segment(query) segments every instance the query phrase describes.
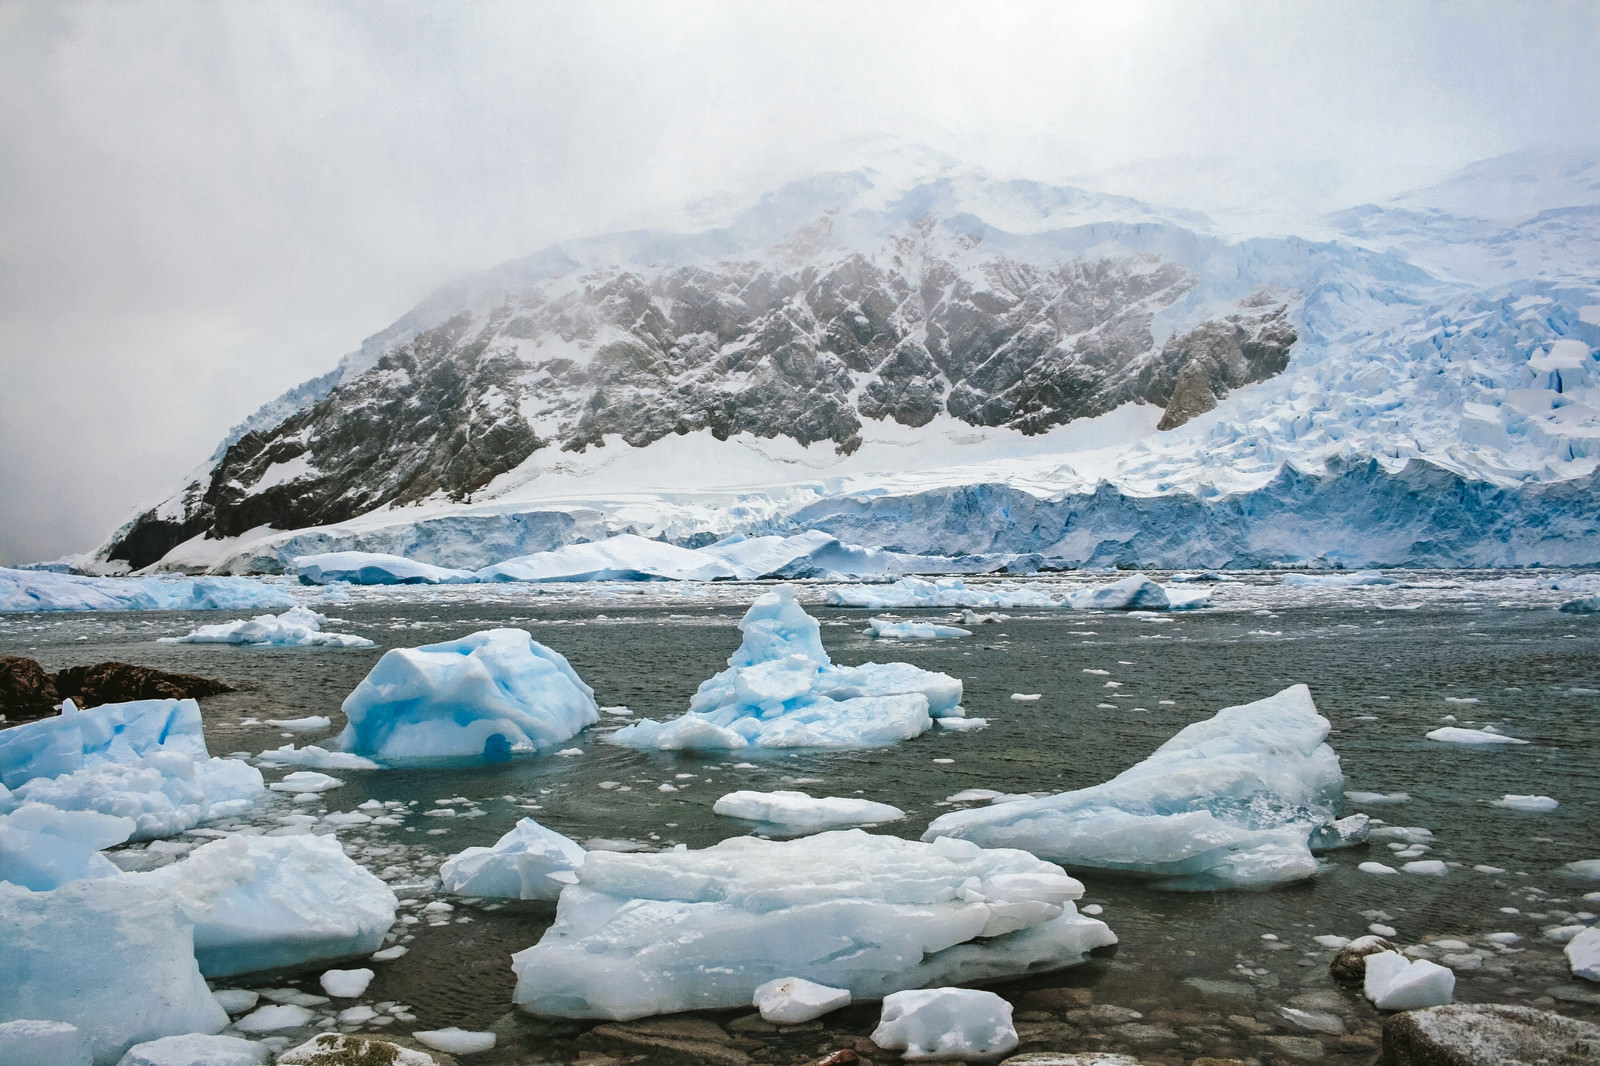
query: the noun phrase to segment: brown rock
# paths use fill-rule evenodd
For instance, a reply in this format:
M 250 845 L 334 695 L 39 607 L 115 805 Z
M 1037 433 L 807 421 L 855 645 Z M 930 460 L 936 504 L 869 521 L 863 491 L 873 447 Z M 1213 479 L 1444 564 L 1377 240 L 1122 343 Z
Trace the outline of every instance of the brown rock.
M 196 698 L 234 691 L 232 687 L 218 681 L 194 675 L 172 673 L 120 662 L 105 662 L 89 666 L 64 669 L 54 676 L 55 687 L 64 698 L 70 697 L 82 708 L 131 700 Z
M 1500 1066 L 1504 1063 L 1515 1063 L 1519 1066 L 1591 1066 L 1600 1060 L 1600 1025 L 1529 1007 L 1493 1004 L 1457 1004 L 1397 1013 L 1384 1022 L 1380 1066 Z
M 852 1049 L 841 1049 L 811 1063 L 810 1066 L 846 1066 L 846 1064 L 857 1063 L 861 1061 L 859 1057 Z
M 610 1023 L 597 1026 L 589 1032 L 588 1037 L 612 1040 L 638 1047 L 675 1053 L 714 1066 L 746 1066 L 751 1060 L 747 1052 L 731 1044 L 729 1035 L 716 1024 L 706 1019 L 690 1017 L 664 1017 L 625 1023 Z
M 1018 1008 L 1047 1010 L 1058 1012 L 1089 1007 L 1093 1002 L 1093 993 L 1089 988 L 1057 987 L 1031 990 L 1018 996 L 1014 1001 Z
M 1357 938 L 1339 950 L 1330 964 L 1330 973 L 1335 980 L 1344 983 L 1358 983 L 1364 979 L 1366 956 L 1379 952 L 1399 950 L 1389 941 L 1377 935 L 1368 935 Z
M 1011 1057 L 1002 1061 L 998 1066 L 1144 1066 L 1139 1060 L 1120 1054 L 1096 1052 L 1067 1052 L 1045 1051 L 1028 1053 Z
M 51 676 L 35 660 L 17 656 L 0 655 L 0 712 L 10 724 L 52 716 L 62 698 Z

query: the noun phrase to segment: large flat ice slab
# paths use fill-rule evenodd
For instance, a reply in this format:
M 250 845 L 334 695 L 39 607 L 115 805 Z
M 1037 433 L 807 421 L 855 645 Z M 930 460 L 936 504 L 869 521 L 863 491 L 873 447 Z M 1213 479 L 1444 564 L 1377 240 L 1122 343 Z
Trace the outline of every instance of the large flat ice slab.
M 566 740 L 600 717 L 591 688 L 580 679 L 564 657 L 536 641 L 524 630 L 504 628 L 477 632 L 454 641 L 389 651 L 342 704 L 349 723 L 335 743 L 340 749 L 387 763 L 440 759 L 489 759 L 546 748 Z
M 388 886 L 349 857 L 332 836 L 299 835 L 278 837 L 235 836 L 207 843 L 178 862 L 144 873 L 125 875 L 122 883 L 136 883 L 181 902 L 194 921 L 193 947 L 201 972 L 212 977 L 266 970 L 369 953 L 381 947 L 384 934 L 393 923 L 398 900 Z
M 989 846 L 1022 848 L 1070 867 L 1098 868 L 1157 878 L 1165 888 L 1196 889 L 1263 886 L 1312 876 L 1318 868 L 1307 843 L 1316 828 L 1332 822 L 1343 793 L 1343 779 L 1337 756 L 1326 742 L 1330 724 L 1318 714 L 1307 688 L 1299 684 L 1258 702 L 1224 709 L 1211 718 L 1185 727 L 1145 760 L 1101 785 L 1042 798 L 1018 800 L 944 815 L 932 821 L 923 839 L 952 835 Z
M 713 556 L 631 534 L 622 534 L 597 542 L 571 545 L 515 558 L 483 568 L 475 575 L 482 581 L 563 582 L 614 580 L 681 580 L 704 581 L 735 578 L 739 573 L 734 567 Z
M 0 613 L 13 612 L 119 610 L 227 610 L 282 609 L 294 606 L 293 598 L 282 587 L 242 577 L 207 577 L 185 578 L 168 577 L 124 578 L 86 577 L 42 571 L 26 571 L 0 567 Z
M 653 854 L 593 852 L 560 898 L 555 923 L 537 944 L 513 956 L 517 1005 L 539 1015 L 623 1019 L 687 1010 L 744 1007 L 765 983 L 793 976 L 850 992 L 854 998 L 877 998 L 905 988 L 982 980 L 1054 970 L 1083 961 L 1092 949 L 1116 942 L 1103 922 L 1078 914 L 1073 903 L 1084 887 L 1056 866 L 1019 851 L 983 849 L 968 842 L 946 839 L 924 844 L 850 829 L 784 842 L 738 837 L 699 851 L 677 850 Z
M 218 1032 L 228 1023 L 227 1015 L 208 989 L 194 958 L 191 922 L 178 903 L 159 890 L 122 879 L 76 881 L 50 892 L 36 892 L 0 883 L 0 1018 L 69 1022 L 85 1035 L 96 1064 L 114 1064 L 131 1045 L 171 1035 Z
M 945 674 L 926 671 L 906 663 L 869 663 L 854 667 L 833 666 L 821 643 L 819 624 L 798 605 L 791 587 L 781 586 L 758 597 L 739 624 L 745 638 L 727 668 L 700 685 L 685 715 L 665 722 L 646 719 L 610 734 L 609 742 L 644 749 L 721 749 L 808 747 L 855 748 L 881 746 L 914 737 L 932 727 L 934 717 L 961 718 L 962 682 Z
M 325 585 L 340 582 L 363 585 L 469 583 L 478 580 L 472 571 L 446 568 L 390 554 L 355 551 L 343 551 L 298 556 L 293 559 L 292 568 L 302 584 Z
M 769 835 L 800 835 L 830 829 L 876 825 L 905 818 L 905 811 L 888 804 L 851 797 L 813 797 L 805 793 L 789 790 L 767 792 L 740 790 L 722 795 L 713 805 L 713 813 L 757 823 L 759 829 Z

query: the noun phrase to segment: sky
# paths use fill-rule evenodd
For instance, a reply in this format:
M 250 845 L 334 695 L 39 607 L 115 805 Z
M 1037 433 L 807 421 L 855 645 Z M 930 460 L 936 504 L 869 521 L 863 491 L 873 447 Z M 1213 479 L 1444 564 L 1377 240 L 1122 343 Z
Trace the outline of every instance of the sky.
M 1600 3 L 1576 2 L 1185 2 L 787 2 L 246 2 L 35 3 L 0 0 L 0 565 L 93 550 L 119 525 L 183 485 L 231 427 L 286 388 L 330 370 L 340 357 L 450 279 L 568 238 L 668 219 L 688 201 L 757 192 L 785 177 L 850 165 L 883 141 L 930 146 L 998 173 L 1082 182 L 1207 209 L 1259 202 L 1306 214 L 1397 194 L 1481 159 L 1529 146 L 1600 145 Z

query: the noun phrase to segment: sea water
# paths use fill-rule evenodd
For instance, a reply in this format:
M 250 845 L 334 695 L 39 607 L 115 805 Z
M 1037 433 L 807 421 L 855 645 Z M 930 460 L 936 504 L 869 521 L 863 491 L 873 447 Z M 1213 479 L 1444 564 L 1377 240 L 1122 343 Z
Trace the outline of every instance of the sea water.
M 1600 617 L 1560 614 L 1546 573 L 1424 573 L 1390 586 L 1296 589 L 1265 573 L 1215 585 L 1211 608 L 1181 614 L 1020 610 L 959 640 L 880 641 L 863 633 L 873 612 L 819 607 L 825 585 L 799 586 L 835 663 L 902 660 L 963 679 L 968 714 L 990 720 L 982 731 L 934 732 L 892 747 L 853 752 L 659 753 L 612 747 L 601 735 L 638 717 L 674 717 L 740 643 L 736 623 L 761 583 L 423 587 L 296 591 L 311 606 L 377 644 L 373 649 L 270 649 L 156 644 L 219 617 L 196 613 L 0 616 L 0 653 L 35 656 L 50 669 L 114 659 L 223 679 L 241 690 L 202 702 L 211 752 L 248 754 L 327 738 L 269 727 L 267 720 L 331 716 L 385 649 L 447 640 L 483 628 L 518 625 L 567 658 L 607 709 L 600 723 L 550 753 L 484 766 L 336 773 L 346 784 L 304 804 L 280 795 L 249 818 L 211 828 L 231 832 L 337 831 L 350 852 L 397 890 L 404 918 L 389 937 L 408 952 L 382 965 L 359 1002 L 384 1006 L 389 1031 L 495 1028 L 501 1041 L 473 1062 L 566 1061 L 599 1044 L 586 1023 L 548 1023 L 512 1013 L 510 954 L 535 942 L 552 917 L 549 905 L 454 900 L 438 888 L 437 865 L 465 847 L 490 844 L 527 815 L 593 848 L 701 847 L 751 828 L 711 812 L 717 797 L 742 788 L 865 798 L 904 808 L 907 819 L 875 830 L 913 838 L 964 789 L 1049 793 L 1096 784 L 1137 761 L 1186 724 L 1301 682 L 1310 686 L 1351 790 L 1407 799 L 1348 804 L 1389 825 L 1432 829 L 1428 858 L 1448 864 L 1445 876 L 1372 876 L 1359 863 L 1404 864 L 1384 842 L 1332 853 L 1315 880 L 1263 892 L 1176 894 L 1091 871 L 1075 871 L 1122 943 L 1084 966 L 998 988 L 1015 1003 L 1023 1050 L 1124 1050 L 1151 1064 L 1210 1056 L 1341 1061 L 1374 1050 L 1381 1016 L 1326 972 L 1332 952 L 1314 936 L 1355 937 L 1378 925 L 1439 961 L 1455 955 L 1458 1001 L 1524 1003 L 1600 1019 L 1600 989 L 1569 977 L 1555 927 L 1594 924 L 1600 884 L 1565 877 L 1563 863 L 1600 857 Z M 772 1061 L 795 1061 L 872 1032 L 877 1008 L 864 1004 L 824 1019 L 821 1028 L 774 1034 L 727 1013 L 708 1017 L 769 1048 Z M 1530 743 L 1468 748 L 1424 739 L 1444 724 L 1494 728 Z M 225 986 L 318 989 L 315 971 L 232 980 Z M 112 857 L 129 870 L 171 861 L 170 848 L 124 848 Z M 1549 795 L 1561 805 L 1539 813 L 1493 806 L 1504 795 Z M 1107 578 L 1073 575 L 1033 579 L 1058 595 Z M 926 610 L 899 617 L 946 622 L 953 612 Z

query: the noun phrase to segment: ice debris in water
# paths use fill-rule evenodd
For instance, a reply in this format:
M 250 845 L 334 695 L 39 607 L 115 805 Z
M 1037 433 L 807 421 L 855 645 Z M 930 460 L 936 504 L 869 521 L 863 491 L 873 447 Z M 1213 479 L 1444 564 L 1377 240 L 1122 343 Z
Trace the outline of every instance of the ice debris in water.
M 770 792 L 742 790 L 722 795 L 712 807 L 715 814 L 752 821 L 777 832 L 797 835 L 829 829 L 880 824 L 905 818 L 905 811 L 884 803 L 844 797 L 815 798 L 798 791 L 781 790 Z
M 795 977 L 787 977 L 767 982 L 755 990 L 752 1000 L 763 1020 L 773 1024 L 788 1025 L 802 1024 L 849 1005 L 852 999 L 850 992 L 845 989 L 833 988 Z
M 1349 573 L 1332 573 L 1324 574 L 1302 573 L 1289 573 L 1282 576 L 1281 584 L 1287 587 L 1333 588 L 1347 588 L 1371 586 L 1386 586 L 1399 585 L 1400 581 L 1375 570 L 1365 570 Z
M 455 1055 L 475 1054 L 490 1050 L 496 1045 L 496 1035 L 492 1032 L 469 1031 L 454 1027 L 442 1029 L 412 1032 L 414 1038 L 431 1049 Z
M 443 758 L 493 759 L 555 746 L 599 719 L 599 712 L 591 691 L 560 654 L 535 641 L 523 630 L 502 628 L 476 632 L 458 640 L 388 651 L 342 704 L 349 724 L 335 741 L 337 748 L 387 763 Z
M 43 571 L 24 571 L 0 566 L 0 613 L 15 612 L 64 611 L 225 610 L 286 609 L 296 605 L 283 587 L 243 577 L 145 578 L 86 577 Z
M 192 951 L 192 924 L 179 902 L 157 888 L 124 878 L 77 881 L 46 893 L 0 883 L 0 975 L 0 1019 L 40 1018 L 73 1024 L 83 1033 L 96 1063 L 113 1063 L 132 1045 L 170 1035 L 217 1033 L 229 1020 L 205 984 Z
M 232 836 L 203 845 L 176 863 L 152 871 L 125 875 L 117 884 L 138 884 L 186 906 L 194 922 L 193 951 L 202 972 L 214 977 L 285 967 L 373 952 L 381 947 L 384 934 L 394 922 L 398 901 L 387 885 L 346 855 L 336 838 L 330 836 L 298 835 L 277 837 Z
M 1020 1041 L 1012 1021 L 1012 1005 L 993 992 L 964 988 L 934 988 L 899 991 L 884 997 L 879 1023 L 872 1035 L 873 1042 L 883 1048 L 902 1051 L 902 1057 L 909 1061 L 933 1059 L 996 1059 L 1017 1047 Z
M 1590 927 L 1579 933 L 1567 942 L 1564 950 L 1572 975 L 1591 981 L 1600 982 L 1600 927 Z
M 158 643 L 185 643 L 194 644 L 217 643 L 250 646 L 296 647 L 325 646 L 348 648 L 371 648 L 375 642 L 363 637 L 322 631 L 321 627 L 328 621 L 327 617 L 302 606 L 297 606 L 279 615 L 263 614 L 247 620 L 204 625 L 181 637 L 161 637 Z
M 923 839 L 950 835 L 992 846 L 1017 847 L 1071 866 L 1098 868 L 1157 878 L 1161 887 L 1191 890 L 1265 886 L 1312 876 L 1318 869 L 1309 847 L 1313 831 L 1332 822 L 1344 786 L 1338 758 L 1326 741 L 1330 723 L 1318 714 L 1306 686 L 1296 685 L 1264 700 L 1224 709 L 1209 719 L 1186 726 L 1147 759 L 1100 785 L 1061 794 L 948 813 L 932 821 Z
M 107 704 L 81 711 L 66 700 L 61 715 L 0 730 L 0 786 L 11 790 L 10 804 L 37 803 L 65 810 L 90 811 L 133 819 L 134 827 L 127 839 L 147 839 L 179 833 L 208 819 L 241 814 L 265 796 L 265 786 L 258 770 L 241 761 L 209 757 L 196 701 L 169 699 Z M 9 804 L 0 795 L 0 809 Z
M 1446 1004 L 1452 1002 L 1455 977 L 1450 969 L 1424 959 L 1411 960 L 1396 951 L 1381 951 L 1365 956 L 1363 993 L 1378 1010 L 1410 1010 Z
M 864 634 L 875 638 L 904 640 L 943 639 L 970 636 L 972 631 L 959 627 L 924 621 L 899 621 L 883 618 L 874 618 L 870 619 Z
M 1105 923 L 1078 914 L 1073 904 L 1084 887 L 1057 867 L 1018 850 L 985 848 L 952 838 L 922 843 L 850 829 L 781 842 L 743 836 L 702 849 L 645 854 L 590 853 L 575 884 L 562 891 L 554 923 L 537 945 L 513 955 L 517 1005 L 536 1014 L 571 1017 L 624 1019 L 688 1010 L 746 1007 L 760 985 L 795 976 L 849 991 L 856 998 L 877 998 L 908 987 L 985 980 L 1058 969 L 1083 961 L 1091 950 L 1117 940 Z
M 1009 583 L 989 584 L 969 589 L 961 578 L 945 578 L 930 580 L 914 577 L 905 577 L 886 585 L 845 585 L 831 588 L 825 593 L 824 602 L 830 606 L 862 607 L 881 610 L 924 607 L 1002 608 L 1059 607 L 1059 603 L 1041 589 Z
M 1528 812 L 1543 812 L 1554 810 L 1559 807 L 1559 802 L 1551 797 L 1539 795 L 1528 795 L 1506 794 L 1500 799 L 1491 802 L 1493 806 Z
M 439 871 L 444 890 L 458 895 L 538 900 L 555 900 L 566 883 L 574 880 L 572 872 L 584 863 L 586 852 L 579 844 L 530 818 L 523 818 L 491 847 L 470 847 L 446 860 Z
M 1528 741 L 1511 737 L 1486 729 L 1473 729 L 1447 726 L 1436 729 L 1426 734 L 1426 738 L 1438 742 L 1479 745 L 1494 745 L 1498 744 L 1513 745 L 1528 744 Z
M 441 567 L 390 554 L 351 551 L 296 556 L 290 565 L 303 585 L 325 585 L 337 582 L 366 585 L 469 583 L 477 579 L 472 571 Z
M 934 718 L 964 718 L 961 680 L 903 663 L 867 663 L 853 667 L 833 665 L 822 645 L 819 624 L 797 603 L 792 586 L 781 586 L 758 597 L 740 623 L 744 640 L 725 669 L 700 685 L 685 715 L 665 722 L 644 719 L 608 735 L 610 743 L 644 749 L 716 749 L 813 747 L 852 748 L 880 746 L 917 736 L 932 727 Z

